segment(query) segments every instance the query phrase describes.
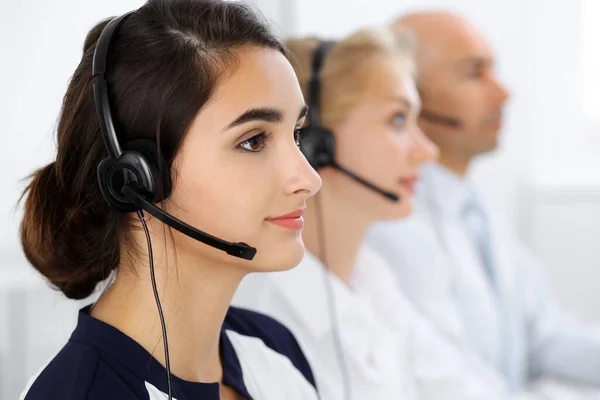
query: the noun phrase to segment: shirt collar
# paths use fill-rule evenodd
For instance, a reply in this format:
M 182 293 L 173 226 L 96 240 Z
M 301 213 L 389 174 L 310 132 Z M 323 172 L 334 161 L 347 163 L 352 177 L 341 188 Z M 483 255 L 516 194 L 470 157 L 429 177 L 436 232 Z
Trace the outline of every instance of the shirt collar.
M 338 321 L 346 320 L 350 318 L 358 317 L 359 311 L 364 305 L 365 297 L 354 291 L 349 286 L 327 270 L 323 263 L 311 253 L 307 251 L 301 263 L 291 270 L 269 274 L 268 279 L 272 279 L 273 285 L 302 321 L 303 325 L 309 328 L 314 336 L 320 337 L 330 332 L 332 324 L 328 310 L 328 302 L 326 286 L 328 278 L 331 285 L 336 312 L 336 317 Z M 368 260 L 367 250 L 363 247 L 358 252 L 355 268 L 358 268 Z
M 461 177 L 453 172 L 437 163 L 429 163 L 421 166 L 421 180 L 418 185 L 416 197 L 418 202 L 428 207 L 434 206 L 441 213 L 447 215 L 456 215 L 461 213 L 463 207 L 469 198 L 476 193 L 473 183 L 469 179 Z
M 150 353 L 134 340 L 114 327 L 89 315 L 92 306 L 90 305 L 79 310 L 77 326 L 71 336 L 70 341 L 76 341 L 92 346 L 98 350 L 109 354 L 134 375 L 140 379 L 150 383 L 167 394 L 166 370 Z M 224 328 L 220 336 L 220 349 L 223 372 L 223 383 L 231 387 L 247 398 L 251 398 L 246 389 L 239 360 Z M 187 398 L 194 396 L 200 398 L 219 398 L 219 383 L 204 383 L 187 381 L 179 378 L 172 374 L 171 377 L 174 389 L 174 397 L 177 397 L 177 389 L 182 390 Z
M 272 273 L 268 274 L 270 279 L 275 279 L 272 285 L 291 311 L 294 317 L 306 332 L 297 333 L 305 341 L 301 341 L 311 352 L 322 349 L 322 345 L 330 346 L 332 338 L 336 336 L 344 354 L 345 362 L 352 366 L 351 372 L 357 385 L 373 384 L 377 386 L 385 385 L 397 378 L 401 362 L 397 355 L 401 353 L 405 337 L 401 327 L 406 324 L 406 319 L 398 320 L 398 309 L 401 303 L 387 284 L 394 285 L 394 281 L 385 274 L 386 270 L 378 267 L 377 263 L 384 261 L 368 247 L 363 244 L 357 255 L 349 286 L 327 271 L 324 276 L 324 265 L 313 255 L 308 252 L 298 266 L 288 271 Z M 330 280 L 335 306 L 335 324 L 330 319 L 325 278 Z M 329 361 L 324 354 L 318 353 L 326 366 Z M 387 310 L 382 310 L 378 301 L 385 303 Z M 338 330 L 337 334 L 332 330 L 337 326 Z M 369 271 L 376 272 L 369 276 Z

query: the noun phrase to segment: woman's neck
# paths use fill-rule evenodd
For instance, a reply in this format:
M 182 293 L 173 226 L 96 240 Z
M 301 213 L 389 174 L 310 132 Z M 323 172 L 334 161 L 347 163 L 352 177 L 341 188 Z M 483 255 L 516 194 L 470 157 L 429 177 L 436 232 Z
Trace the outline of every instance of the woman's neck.
M 163 246 L 168 240 L 155 239 L 153 243 L 154 265 L 157 287 L 166 325 L 171 373 L 181 379 L 197 382 L 221 382 L 222 372 L 219 350 L 219 341 L 222 324 L 234 293 L 244 274 L 238 269 L 224 267 L 223 263 L 207 260 L 200 262 L 180 253 L 173 257 L 173 247 L 166 252 Z M 165 360 L 161 325 L 152 287 L 148 258 L 142 250 L 134 265 L 121 265 L 115 281 L 103 294 L 92 309 L 92 316 L 115 327 L 136 341 L 165 366 Z
M 352 205 L 347 199 L 336 197 L 332 191 L 328 190 L 326 182 L 324 179 L 322 189 L 317 195 L 309 199 L 305 216 L 305 227 L 303 233 L 303 238 L 307 250 L 325 264 L 331 272 L 344 282 L 349 283 L 353 270 L 357 254 L 361 246 L 366 232 L 371 222 L 371 218 Z M 319 230 L 319 221 L 323 224 L 323 238 Z M 318 211 L 319 202 L 321 207 L 320 216 Z M 325 250 L 326 256 L 325 258 L 321 249 Z

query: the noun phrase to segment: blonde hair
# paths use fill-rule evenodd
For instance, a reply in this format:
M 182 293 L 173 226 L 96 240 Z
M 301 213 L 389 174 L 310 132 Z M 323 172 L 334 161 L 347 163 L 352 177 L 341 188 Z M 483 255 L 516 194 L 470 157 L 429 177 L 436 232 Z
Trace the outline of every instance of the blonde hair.
M 414 38 L 411 32 L 407 29 L 393 31 L 387 28 L 371 28 L 360 30 L 334 43 L 326 55 L 320 73 L 321 80 L 320 101 L 320 111 L 321 125 L 330 128 L 337 122 L 344 118 L 347 113 L 361 101 L 364 85 L 372 62 L 382 56 L 390 56 L 396 58 L 402 67 L 410 76 L 414 76 L 415 69 L 413 59 Z M 305 98 L 309 101 L 308 84 L 312 71 L 312 62 L 315 51 L 320 41 L 315 36 L 310 38 L 290 39 L 285 42 L 288 52 L 288 57 L 295 71 Z

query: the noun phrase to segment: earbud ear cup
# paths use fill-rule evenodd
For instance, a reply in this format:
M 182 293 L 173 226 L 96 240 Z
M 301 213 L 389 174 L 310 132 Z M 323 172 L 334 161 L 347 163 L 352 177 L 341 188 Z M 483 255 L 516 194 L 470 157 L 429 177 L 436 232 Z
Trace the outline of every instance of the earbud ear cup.
M 109 205 L 117 211 L 126 212 L 132 212 L 140 209 L 137 205 L 130 201 L 123 195 L 122 190 L 126 183 L 133 184 L 137 187 L 137 192 L 149 201 L 154 198 L 156 187 L 150 166 L 144 157 L 139 153 L 130 151 L 126 151 L 116 160 L 109 157 L 104 159 L 98 166 L 98 179 L 102 195 Z
M 325 167 L 335 165 L 335 144 L 333 134 L 328 129 L 317 127 L 307 127 L 300 130 L 300 148 L 306 159 L 314 169 L 324 168 Z
M 124 149 L 128 151 L 136 152 L 143 156 L 147 161 L 153 178 L 155 190 L 152 202 L 155 203 L 165 199 L 170 195 L 172 188 L 172 182 L 169 168 L 166 161 L 162 155 L 158 157 L 158 149 L 155 141 L 143 138 L 130 141 L 124 144 Z

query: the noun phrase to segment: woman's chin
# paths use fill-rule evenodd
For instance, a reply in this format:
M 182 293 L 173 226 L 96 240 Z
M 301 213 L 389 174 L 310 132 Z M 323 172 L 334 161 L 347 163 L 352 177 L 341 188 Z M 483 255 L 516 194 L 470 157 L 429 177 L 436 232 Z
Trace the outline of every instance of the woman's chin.
M 270 245 L 268 249 L 259 250 L 256 261 L 253 266 L 255 267 L 255 272 L 272 272 L 289 270 L 297 266 L 302 260 L 304 256 L 305 250 L 304 244 L 301 235 L 296 238 L 285 241 L 287 243 L 282 243 Z
M 385 221 L 401 219 L 408 217 L 412 213 L 413 209 L 412 201 L 408 199 L 401 199 L 400 203 L 392 204 L 388 204 L 387 207 L 382 207 L 378 208 L 377 212 L 376 219 L 380 221 Z

